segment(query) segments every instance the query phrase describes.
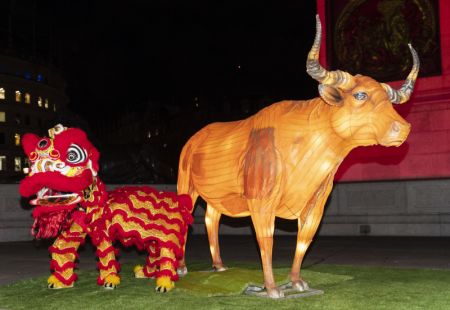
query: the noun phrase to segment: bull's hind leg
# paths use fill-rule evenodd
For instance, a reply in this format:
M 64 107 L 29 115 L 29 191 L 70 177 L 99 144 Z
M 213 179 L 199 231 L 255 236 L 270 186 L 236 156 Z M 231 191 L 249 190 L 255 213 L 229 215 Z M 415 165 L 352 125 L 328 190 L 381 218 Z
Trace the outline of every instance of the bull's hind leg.
M 210 249 L 211 254 L 213 262 L 213 269 L 216 271 L 223 271 L 227 269 L 223 264 L 220 254 L 219 242 L 218 235 L 220 218 L 222 214 L 209 204 L 207 204 L 205 219 L 205 222 L 207 230 Z
M 84 241 L 86 235 L 83 231 L 82 227 L 75 223 L 73 223 L 69 229 L 62 232 L 57 238 L 53 244 L 49 249 L 52 259 L 50 265 L 50 267 L 53 271 L 52 275 L 48 278 L 48 288 L 57 289 L 73 287 L 73 284 L 77 277 L 73 270 L 75 266 L 75 261 L 78 256 L 77 252 L 78 248 Z
M 308 284 L 300 277 L 300 269 L 304 256 L 316 233 L 322 218 L 325 204 L 332 188 L 332 176 L 329 176 L 327 180 L 321 186 L 313 197 L 315 198 L 309 203 L 309 212 L 303 224 L 300 218 L 298 220 L 298 231 L 297 242 L 294 259 L 290 275 L 292 287 L 300 291 L 308 290 L 309 288 Z

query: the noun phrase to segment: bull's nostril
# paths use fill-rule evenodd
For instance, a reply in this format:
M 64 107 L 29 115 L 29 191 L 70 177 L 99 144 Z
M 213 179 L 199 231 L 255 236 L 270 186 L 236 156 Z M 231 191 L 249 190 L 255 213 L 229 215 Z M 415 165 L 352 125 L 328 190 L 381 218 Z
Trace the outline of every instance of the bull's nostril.
M 397 133 L 400 131 L 400 124 L 398 122 L 394 122 L 392 126 L 392 130 Z

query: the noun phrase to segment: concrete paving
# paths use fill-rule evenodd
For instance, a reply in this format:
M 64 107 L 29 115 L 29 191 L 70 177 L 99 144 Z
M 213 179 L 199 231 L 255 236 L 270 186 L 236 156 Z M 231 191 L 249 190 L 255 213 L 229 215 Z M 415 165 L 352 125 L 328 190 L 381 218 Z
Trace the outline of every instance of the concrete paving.
M 404 268 L 427 268 L 450 269 L 450 238 L 352 237 L 319 237 L 314 242 L 308 252 L 303 265 L 305 267 L 317 264 L 330 264 L 372 266 L 384 266 Z M 34 241 L 35 242 L 12 242 L 0 243 L 0 285 L 9 284 L 20 280 L 49 274 L 49 256 L 47 250 L 50 243 Z M 225 264 L 238 261 L 249 262 L 259 262 L 259 253 L 256 241 L 253 236 L 223 235 L 220 239 L 222 257 Z M 296 242 L 296 238 L 292 236 L 276 236 L 274 243 L 273 266 L 290 265 L 292 261 Z M 211 261 L 209 251 L 207 237 L 203 235 L 190 235 L 188 241 L 186 252 L 187 263 L 195 261 Z M 78 270 L 94 270 L 96 266 L 94 250 L 88 242 L 80 251 Z M 137 252 L 133 249 L 121 249 L 120 263 L 144 261 L 145 255 Z

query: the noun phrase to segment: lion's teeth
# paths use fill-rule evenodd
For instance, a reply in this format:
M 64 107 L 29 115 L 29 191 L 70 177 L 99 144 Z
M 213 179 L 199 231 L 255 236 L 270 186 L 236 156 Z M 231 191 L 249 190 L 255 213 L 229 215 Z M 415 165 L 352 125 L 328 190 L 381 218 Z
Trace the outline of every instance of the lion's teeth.
M 46 192 L 47 190 L 46 186 L 45 188 L 44 186 L 39 192 L 38 190 L 37 196 L 38 198 L 42 198 Z

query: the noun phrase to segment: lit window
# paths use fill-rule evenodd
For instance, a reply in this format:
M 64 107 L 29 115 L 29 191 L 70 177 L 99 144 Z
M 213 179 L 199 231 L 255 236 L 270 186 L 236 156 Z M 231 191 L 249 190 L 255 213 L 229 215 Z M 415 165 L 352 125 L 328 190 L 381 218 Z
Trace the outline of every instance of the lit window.
M 16 146 L 20 146 L 20 143 L 21 137 L 19 133 L 15 133 L 14 137 L 15 143 Z
M 15 92 L 15 101 L 17 102 L 21 102 L 22 98 L 21 100 L 22 95 L 21 97 L 21 92 L 17 90 Z
M 5 122 L 6 120 L 6 113 L 4 112 L 0 112 L 0 122 Z
M 5 171 L 6 169 L 6 156 L 2 155 L 0 155 L 0 171 Z
M 39 82 L 43 81 L 43 77 L 42 74 L 38 74 L 37 77 L 37 81 Z
M 21 165 L 21 157 L 15 157 L 14 160 L 14 171 L 20 171 L 22 170 Z
M 49 106 L 49 102 L 47 98 L 45 100 L 45 104 L 44 105 L 47 110 Z
M 42 107 L 43 105 L 42 97 L 39 96 L 37 102 L 39 107 Z
M 56 104 L 53 104 L 53 110 L 55 113 L 57 109 L 56 108 Z
M 25 93 L 25 103 L 30 104 L 31 100 L 30 94 L 29 93 Z
M 4 88 L 0 88 L 0 99 L 5 99 L 5 89 Z

